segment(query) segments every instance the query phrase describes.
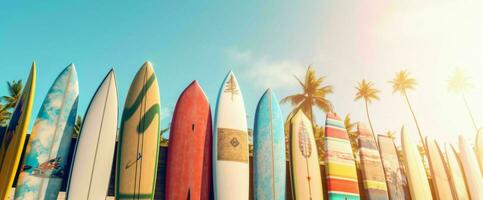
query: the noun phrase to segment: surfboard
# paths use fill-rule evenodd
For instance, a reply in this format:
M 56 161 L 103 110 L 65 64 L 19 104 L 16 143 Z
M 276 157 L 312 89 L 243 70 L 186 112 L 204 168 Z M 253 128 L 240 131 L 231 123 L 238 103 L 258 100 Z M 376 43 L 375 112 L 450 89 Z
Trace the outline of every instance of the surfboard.
M 320 200 L 324 199 L 323 196 L 322 180 L 321 179 L 319 159 L 311 122 L 300 109 L 290 120 L 290 131 L 291 165 L 293 177 L 293 193 L 296 199 L 305 199 Z
M 189 199 L 194 200 L 199 200 L 210 199 L 211 193 L 212 173 L 211 175 L 212 165 L 212 124 L 210 106 L 207 98 L 197 81 L 193 81 L 182 93 L 177 102 L 174 112 L 170 130 L 166 175 L 165 196 L 167 200 Z
M 91 200 L 104 199 L 107 194 L 114 155 L 117 129 L 118 115 L 117 89 L 114 72 L 112 69 L 104 79 L 98 88 L 90 102 L 86 112 L 78 140 L 72 165 L 67 194 L 67 199 L 80 199 Z
M 286 165 L 284 124 L 281 111 L 276 97 L 272 90 L 268 89 L 259 100 L 255 115 L 253 139 L 253 179 L 254 199 L 276 200 L 285 198 L 286 182 Z
M 444 200 L 449 200 L 456 199 L 456 196 L 453 195 L 451 184 L 449 179 L 449 175 L 447 173 L 448 170 L 441 152 L 439 146 L 434 139 L 426 137 L 426 144 L 430 170 L 432 177 L 432 182 L 434 190 L 435 195 L 437 199 Z
M 17 183 L 17 187 L 15 191 L 15 200 L 32 199 L 38 199 L 51 200 L 56 199 L 61 187 L 63 178 L 68 171 L 65 167 L 67 163 L 68 155 L 77 112 L 78 94 L 78 86 L 76 70 L 73 64 L 69 64 L 58 76 L 52 85 L 45 98 L 38 114 L 29 139 Z
M 445 147 L 446 151 L 446 155 L 451 182 L 454 189 L 454 191 L 456 195 L 456 199 L 461 200 L 468 200 L 470 199 L 465 181 L 465 180 L 459 159 L 455 150 L 451 145 L 447 144 Z
M 406 176 L 403 168 L 400 164 L 399 157 L 394 143 L 392 139 L 386 136 L 378 135 L 378 140 L 382 162 L 384 167 L 384 170 L 386 181 L 388 188 L 388 192 L 390 199 L 406 200 L 410 199 L 407 182 Z
M 478 159 L 479 164 L 481 173 L 483 174 L 483 128 L 480 128 L 477 134 L 476 138 L 476 142 L 475 146 L 476 150 L 476 154 Z
M 326 117 L 325 138 L 326 164 L 326 179 L 328 195 L 328 200 L 356 200 L 360 199 L 359 192 L 358 178 L 353 153 L 348 135 L 344 125 L 339 116 L 333 113 L 327 113 Z
M 481 173 L 475 156 L 473 151 L 471 147 L 467 142 L 463 135 L 460 135 L 458 139 L 459 141 L 460 152 L 460 156 L 462 167 L 464 173 L 465 179 L 467 182 L 468 189 L 471 199 L 483 199 L 483 181 Z
M 363 183 L 364 191 L 363 193 L 368 200 L 387 200 L 389 199 L 385 177 L 384 170 L 378 148 L 372 132 L 368 129 L 366 125 L 362 123 L 358 123 L 357 125 L 359 136 L 358 140 L 359 142 L 360 166 Z
M 26 83 L 21 95 L 11 117 L 8 127 L 6 129 L 0 142 L 0 199 L 7 200 L 10 194 L 10 190 L 17 172 L 18 166 L 23 149 L 31 115 L 31 113 L 35 91 L 36 73 L 36 64 L 33 63 Z
M 230 71 L 223 82 L 218 95 L 216 110 L 213 140 L 214 184 L 215 199 L 220 200 L 247 200 L 249 197 L 249 159 L 248 134 L 245 107 L 243 97 L 235 75 Z
M 157 164 L 159 148 L 160 132 L 160 100 L 158 84 L 154 70 L 150 62 L 145 62 L 135 76 L 127 95 L 121 121 L 117 153 L 116 165 L 115 194 L 116 199 L 153 199 L 155 190 L 157 171 Z
M 411 198 L 413 200 L 432 200 L 432 194 L 421 156 L 420 155 L 415 144 L 411 139 L 411 136 L 407 133 L 403 127 L 401 131 L 401 138 L 402 148 L 404 156 L 404 164 L 406 171 Z

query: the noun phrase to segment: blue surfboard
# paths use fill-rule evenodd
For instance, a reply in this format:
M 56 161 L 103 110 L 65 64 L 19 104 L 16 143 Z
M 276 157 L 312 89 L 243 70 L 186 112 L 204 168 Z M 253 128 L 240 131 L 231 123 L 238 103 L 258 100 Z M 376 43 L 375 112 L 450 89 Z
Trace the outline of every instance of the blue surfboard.
M 73 65 L 69 65 L 56 79 L 46 96 L 35 121 L 25 154 L 15 193 L 15 200 L 28 199 L 37 199 L 52 200 L 56 199 L 60 189 L 64 175 L 69 172 L 65 168 L 69 150 L 77 112 L 78 92 L 78 84 L 76 72 Z
M 253 139 L 253 151 L 254 195 L 254 199 L 270 199 L 275 200 L 285 199 L 286 169 L 285 141 L 284 130 L 284 125 L 280 108 L 275 94 L 269 88 L 261 98 L 258 104 L 255 117 Z

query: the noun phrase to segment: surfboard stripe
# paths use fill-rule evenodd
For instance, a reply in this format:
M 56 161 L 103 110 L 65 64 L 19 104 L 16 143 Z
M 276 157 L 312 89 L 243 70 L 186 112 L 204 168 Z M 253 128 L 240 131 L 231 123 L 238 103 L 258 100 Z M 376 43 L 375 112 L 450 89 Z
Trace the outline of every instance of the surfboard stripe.
M 331 127 L 331 131 L 326 133 L 326 137 L 330 137 L 339 139 L 346 140 L 348 139 L 347 133 L 345 131 L 338 129 L 328 126 L 330 129 Z
M 355 194 L 338 193 L 333 192 L 329 192 L 328 197 L 329 199 L 340 200 L 358 200 L 360 199 L 359 195 Z
M 326 172 L 328 173 L 333 177 L 338 177 L 349 178 L 355 180 L 357 180 L 357 174 L 355 170 L 353 165 L 348 165 L 338 164 L 331 162 L 327 164 L 328 171 Z
M 347 193 L 357 194 L 359 193 L 357 180 L 353 181 L 351 181 L 340 179 L 330 178 L 328 179 L 328 183 L 327 185 L 328 191 L 335 191 Z

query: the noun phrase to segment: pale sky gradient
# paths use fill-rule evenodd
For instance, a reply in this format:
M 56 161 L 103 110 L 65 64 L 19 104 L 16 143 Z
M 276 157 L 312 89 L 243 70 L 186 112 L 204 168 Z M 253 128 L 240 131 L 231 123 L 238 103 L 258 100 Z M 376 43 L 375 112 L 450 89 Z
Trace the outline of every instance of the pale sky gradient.
M 393 94 L 389 82 L 399 70 L 407 69 L 418 82 L 416 90 L 408 92 L 423 133 L 442 142 L 456 142 L 458 134 L 463 134 L 474 142 L 474 129 L 460 96 L 449 93 L 447 89 L 447 81 L 456 68 L 462 69 L 469 75 L 474 86 L 467 94 L 468 101 L 478 125 L 483 127 L 483 78 L 483 25 L 482 2 L 462 3 L 437 1 L 424 3 L 420 1 L 408 3 L 381 1 L 377 4 L 337 2 L 333 3 L 325 3 L 308 9 L 307 23 L 308 29 L 300 28 L 295 36 L 300 38 L 296 45 L 300 48 L 293 48 L 293 41 L 287 41 L 282 54 L 256 49 L 232 47 L 226 51 L 231 58 L 234 66 L 241 66 L 247 77 L 254 78 L 259 85 L 272 86 L 282 97 L 298 90 L 296 81 L 292 77 L 292 73 L 302 78 L 307 65 L 312 64 L 319 75 L 326 75 L 328 84 L 334 85 L 335 93 L 328 98 L 334 103 L 337 114 L 344 115 L 349 112 L 354 121 L 366 121 L 363 102 L 353 102 L 356 82 L 364 78 L 374 82 L 380 93 L 381 100 L 373 103 L 370 107 L 375 132 L 383 133 L 389 130 L 399 132 L 403 124 L 414 136 L 415 140 L 419 140 L 411 115 L 404 99 L 398 94 Z M 323 123 L 323 113 L 318 113 L 318 122 Z M 288 106 L 284 106 L 284 110 L 288 110 Z
M 327 97 L 334 103 L 336 112 L 343 116 L 350 112 L 353 121 L 366 121 L 362 102 L 353 102 L 356 83 L 364 78 L 374 82 L 381 91 L 381 100 L 369 105 L 376 133 L 399 130 L 404 123 L 417 141 L 416 130 L 407 106 L 400 94 L 393 94 L 389 82 L 399 70 L 406 69 L 419 81 L 416 90 L 410 91 L 409 95 L 424 134 L 443 142 L 455 142 L 458 134 L 463 134 L 474 142 L 474 131 L 461 98 L 447 92 L 447 80 L 456 68 L 464 69 L 471 77 L 474 87 L 467 95 L 477 123 L 483 126 L 483 55 L 483 2 L 467 0 L 464 4 L 453 1 L 347 1 L 292 2 L 286 1 L 276 3 L 253 1 L 235 2 L 185 3 L 181 4 L 148 0 L 127 2 L 107 1 L 52 1 L 48 3 L 35 1 L 7 1 L 0 10 L 0 68 L 5 75 L 0 77 L 0 92 L 5 92 L 5 81 L 15 79 L 25 79 L 32 59 L 38 62 L 38 82 L 33 113 L 34 120 L 47 90 L 57 74 L 70 63 L 75 63 L 79 76 L 80 97 L 79 112 L 82 116 L 89 101 L 106 72 L 114 65 L 119 89 L 119 104 L 122 108 L 129 85 L 139 66 L 147 59 L 153 62 L 159 80 L 163 111 L 163 126 L 167 126 L 178 95 L 194 79 L 198 80 L 207 94 L 213 109 L 219 87 L 226 73 L 231 69 L 235 72 L 242 88 L 246 103 L 249 126 L 253 125 L 254 113 L 258 99 L 267 87 L 272 87 L 279 98 L 300 91 L 292 75 L 303 76 L 307 66 L 311 64 L 319 75 L 327 75 L 327 83 L 335 86 L 335 93 Z M 317 112 L 317 121 L 323 124 L 323 113 Z M 290 105 L 282 105 L 285 114 L 290 111 Z

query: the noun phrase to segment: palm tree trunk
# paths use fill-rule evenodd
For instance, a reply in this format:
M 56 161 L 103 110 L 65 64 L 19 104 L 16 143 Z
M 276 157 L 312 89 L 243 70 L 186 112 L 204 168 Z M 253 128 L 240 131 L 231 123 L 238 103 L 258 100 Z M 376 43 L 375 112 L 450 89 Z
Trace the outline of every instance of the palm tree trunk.
M 411 112 L 417 128 L 419 134 L 420 140 L 424 147 L 425 147 L 425 144 L 422 133 L 417 120 L 414 112 L 411 105 L 408 97 L 406 91 L 404 91 L 404 96 Z
M 368 107 L 368 103 L 366 99 L 365 102 L 366 113 L 368 120 L 369 124 L 372 134 L 374 141 L 375 141 L 377 146 L 378 146 L 377 141 L 375 135 L 375 134 L 372 123 L 370 116 Z
M 470 109 L 465 96 L 463 92 L 462 97 L 464 102 L 468 113 L 471 119 L 476 132 L 478 132 L 478 128 L 475 120 L 473 115 L 471 111 L 471 109 Z

